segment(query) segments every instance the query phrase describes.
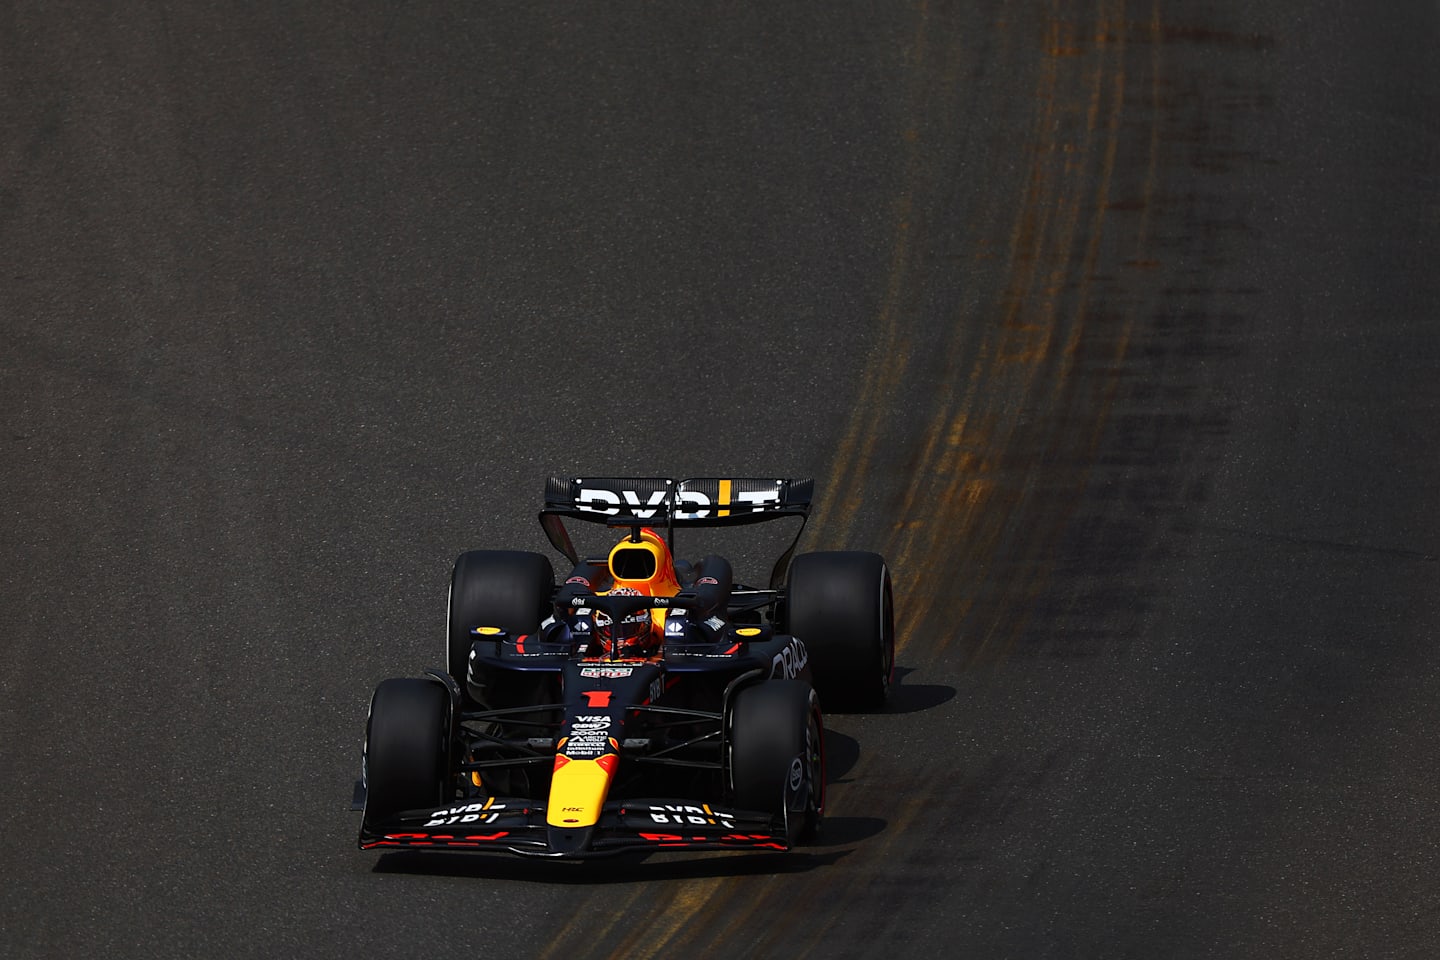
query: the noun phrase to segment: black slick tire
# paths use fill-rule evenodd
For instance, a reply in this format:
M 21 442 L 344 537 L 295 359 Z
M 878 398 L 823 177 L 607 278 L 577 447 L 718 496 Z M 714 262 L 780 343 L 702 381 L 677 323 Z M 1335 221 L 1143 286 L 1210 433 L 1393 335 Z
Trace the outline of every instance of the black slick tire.
M 471 631 L 478 626 L 499 627 L 515 637 L 534 633 L 551 612 L 550 605 L 554 592 L 554 574 L 549 559 L 537 553 L 521 551 L 476 550 L 460 554 L 453 567 L 447 614 L 447 670 L 460 686 L 467 706 L 475 705 L 466 684 L 469 656 L 474 637 Z
M 740 809 L 770 814 L 773 820 L 784 823 L 790 844 L 811 840 L 819 831 L 824 813 L 825 791 L 823 724 L 818 698 L 810 684 L 802 680 L 771 680 L 744 687 L 734 696 L 729 716 L 729 773 L 736 806 Z
M 892 590 L 888 566 L 879 554 L 855 551 L 805 553 L 795 557 L 788 572 L 785 629 L 805 645 L 815 686 L 828 712 L 877 710 L 883 707 L 893 675 L 895 636 Z
M 439 681 L 397 677 L 380 682 L 372 698 L 364 752 L 366 799 L 363 819 L 369 828 L 402 811 L 442 806 L 446 798 L 450 741 L 449 720 L 449 695 Z

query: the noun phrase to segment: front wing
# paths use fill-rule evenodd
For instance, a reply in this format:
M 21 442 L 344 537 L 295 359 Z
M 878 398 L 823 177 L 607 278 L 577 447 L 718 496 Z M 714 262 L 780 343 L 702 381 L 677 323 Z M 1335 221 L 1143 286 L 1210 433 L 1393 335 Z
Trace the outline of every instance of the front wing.
M 687 801 L 641 799 L 607 803 L 596 825 L 576 828 L 547 825 L 545 806 L 527 800 L 491 799 L 434 810 L 416 810 L 399 814 L 379 824 L 362 823 L 358 846 L 365 850 L 411 849 L 456 852 L 500 852 L 535 857 L 577 859 L 643 851 L 724 850 L 784 851 L 790 848 L 783 823 L 777 826 L 767 814 L 727 810 Z

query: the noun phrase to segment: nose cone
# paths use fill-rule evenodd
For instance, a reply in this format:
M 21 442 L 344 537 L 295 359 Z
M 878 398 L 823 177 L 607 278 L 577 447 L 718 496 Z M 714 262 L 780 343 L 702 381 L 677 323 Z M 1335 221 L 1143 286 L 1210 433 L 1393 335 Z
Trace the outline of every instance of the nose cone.
M 555 766 L 546 813 L 548 826 L 567 830 L 590 827 L 598 822 L 619 758 L 616 753 L 609 753 L 594 759 L 575 759 L 561 754 L 556 756 Z

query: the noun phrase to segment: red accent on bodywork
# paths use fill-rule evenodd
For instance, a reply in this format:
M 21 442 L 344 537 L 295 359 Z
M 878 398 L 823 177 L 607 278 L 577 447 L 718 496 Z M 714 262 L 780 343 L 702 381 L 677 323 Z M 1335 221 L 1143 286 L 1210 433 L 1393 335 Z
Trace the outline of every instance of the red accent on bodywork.
M 552 771 L 559 771 L 565 764 L 570 762 L 570 758 L 560 754 L 557 754 L 555 758 L 555 763 Z
M 435 835 L 419 833 L 387 834 L 384 839 L 365 844 L 365 848 L 384 847 L 445 846 L 454 847 L 458 846 L 477 847 L 482 843 L 500 841 L 511 834 L 507 830 L 488 835 Z
M 605 690 L 588 690 L 581 693 L 587 698 L 587 706 L 590 708 L 609 708 L 613 691 Z
M 600 767 L 608 774 L 613 775 L 618 764 L 619 760 L 618 754 L 604 754 L 595 760 L 596 764 Z M 612 739 L 611 744 L 615 743 Z
M 638 834 L 641 840 L 654 843 L 663 848 L 686 848 L 698 846 L 703 847 L 712 846 L 715 842 L 714 838 L 702 836 L 686 837 L 682 835 L 659 833 L 642 833 Z M 731 834 L 719 838 L 719 843 L 747 846 L 753 849 L 772 849 L 778 851 L 785 851 L 789 849 L 786 844 L 776 841 L 767 835 L 745 835 Z

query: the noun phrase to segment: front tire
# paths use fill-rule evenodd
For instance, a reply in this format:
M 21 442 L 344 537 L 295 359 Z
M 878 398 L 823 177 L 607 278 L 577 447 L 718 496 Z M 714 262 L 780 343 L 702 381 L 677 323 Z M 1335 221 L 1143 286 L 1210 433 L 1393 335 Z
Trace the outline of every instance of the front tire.
M 741 689 L 735 696 L 731 710 L 729 736 L 731 784 L 737 808 L 768 813 L 773 819 L 784 823 L 790 845 L 812 839 L 819 832 L 824 812 L 825 790 L 823 724 L 818 697 L 810 684 L 802 680 L 770 680 Z
M 364 753 L 366 797 L 363 819 L 367 827 L 378 826 L 382 821 L 402 811 L 443 806 L 447 796 L 450 739 L 449 694 L 437 680 L 398 678 L 383 681 L 377 688 L 371 702 Z
M 888 567 L 880 554 L 857 551 L 803 553 L 793 559 L 787 580 L 785 630 L 806 645 L 815 686 L 829 711 L 873 711 L 883 707 L 893 675 L 895 634 L 892 588 Z

